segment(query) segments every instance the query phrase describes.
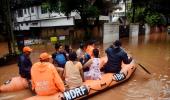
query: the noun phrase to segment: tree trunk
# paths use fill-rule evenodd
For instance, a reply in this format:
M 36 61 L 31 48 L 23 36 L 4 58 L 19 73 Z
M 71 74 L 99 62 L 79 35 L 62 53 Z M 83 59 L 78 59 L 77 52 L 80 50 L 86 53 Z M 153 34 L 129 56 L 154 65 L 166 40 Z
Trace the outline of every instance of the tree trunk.
M 3 16 L 5 24 L 5 28 L 7 36 L 8 43 L 8 47 L 9 53 L 14 53 L 15 51 L 15 45 L 14 36 L 12 28 L 12 22 L 10 9 L 10 5 L 9 2 L 10 4 L 9 0 L 1 0 L 1 5 L 3 10 L 2 14 L 3 12 Z

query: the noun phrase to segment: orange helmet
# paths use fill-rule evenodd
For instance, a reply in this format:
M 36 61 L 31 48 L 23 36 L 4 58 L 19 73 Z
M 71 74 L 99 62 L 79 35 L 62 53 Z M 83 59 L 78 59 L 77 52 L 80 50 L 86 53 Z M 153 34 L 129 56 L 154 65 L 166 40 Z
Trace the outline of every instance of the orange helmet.
M 26 46 L 23 48 L 23 52 L 31 52 L 32 50 L 30 47 Z
M 42 60 L 45 60 L 52 57 L 52 56 L 45 52 L 43 53 L 41 53 L 39 58 Z

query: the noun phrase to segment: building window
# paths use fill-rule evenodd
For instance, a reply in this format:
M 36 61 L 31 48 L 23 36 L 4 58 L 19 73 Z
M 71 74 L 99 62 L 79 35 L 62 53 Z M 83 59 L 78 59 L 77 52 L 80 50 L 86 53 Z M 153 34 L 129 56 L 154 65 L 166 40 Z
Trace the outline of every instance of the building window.
M 26 26 L 28 26 L 28 22 L 26 22 Z
M 48 5 L 46 4 L 42 4 L 41 7 L 41 14 L 43 14 L 47 13 L 48 9 Z
M 23 17 L 23 11 L 24 10 L 20 9 L 18 11 L 18 17 Z
M 42 7 L 41 8 L 41 13 L 43 14 L 47 13 L 47 9 Z
M 34 7 L 31 7 L 31 13 L 34 13 Z
M 36 22 L 32 22 L 34 23 L 30 23 L 34 26 L 35 26 L 39 24 Z
M 23 23 L 21 23 L 21 26 L 23 26 Z
M 24 10 L 24 14 L 27 14 L 27 12 L 25 8 Z

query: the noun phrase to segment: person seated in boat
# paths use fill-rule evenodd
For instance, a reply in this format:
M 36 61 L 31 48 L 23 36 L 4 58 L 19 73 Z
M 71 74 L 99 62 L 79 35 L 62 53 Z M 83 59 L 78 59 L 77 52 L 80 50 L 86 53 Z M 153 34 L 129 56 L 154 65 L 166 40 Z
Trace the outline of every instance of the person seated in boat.
M 95 42 L 96 41 L 92 40 L 88 42 L 86 50 L 86 53 L 88 53 L 92 59 L 94 57 L 93 54 L 93 50 L 95 47 Z
M 78 60 L 79 61 L 80 61 L 83 66 L 90 58 L 90 55 L 86 53 L 85 48 L 86 50 L 86 47 L 84 43 L 80 43 L 80 45 L 76 52 Z
M 101 79 L 100 65 L 99 50 L 97 49 L 93 49 L 93 52 L 94 58 L 92 58 L 87 62 L 84 64 L 83 68 L 89 67 L 89 71 L 88 72 L 84 72 L 85 79 L 87 79 L 96 80 Z
M 60 43 L 56 43 L 55 46 L 55 48 L 56 52 L 52 54 L 53 64 L 56 66 L 57 70 L 62 78 L 63 75 L 63 72 L 65 64 L 66 64 L 67 58 L 66 53 L 64 51 L 63 47 Z
M 67 45 L 67 43 L 64 47 L 64 51 L 67 57 L 68 60 L 69 54 L 71 51 L 72 53 L 72 46 L 71 45 Z
M 82 68 L 82 64 L 78 61 L 76 61 L 77 59 L 77 55 L 75 51 L 71 52 L 70 51 L 69 57 L 69 61 L 67 61 L 65 65 L 64 74 L 63 74 L 66 84 L 68 87 L 69 88 L 74 88 L 82 85 L 84 80 L 83 72 Z
M 36 90 L 35 91 L 37 95 L 46 96 L 55 94 L 59 92 L 64 92 L 65 90 L 64 84 L 57 71 L 55 67 L 52 63 L 49 62 L 51 58 L 51 55 L 47 54 L 49 53 L 43 52 L 45 53 L 41 53 L 39 59 L 40 57 L 40 61 L 34 64 L 33 65 L 31 69 L 32 85 L 32 90 Z
M 23 53 L 19 56 L 18 61 L 19 73 L 22 78 L 26 78 L 28 80 L 32 79 L 31 78 L 31 74 L 30 73 L 32 65 L 31 58 L 30 60 L 30 55 L 32 51 L 32 49 L 30 47 L 26 46 L 23 48 Z
M 113 43 L 114 44 L 105 50 L 107 51 L 105 51 L 107 55 L 108 60 L 104 66 L 104 72 L 107 73 L 120 73 L 121 69 L 121 65 L 123 60 L 123 63 L 128 64 L 132 61 L 132 58 L 127 56 L 127 54 L 121 47 L 121 42 L 118 40 L 117 40 Z

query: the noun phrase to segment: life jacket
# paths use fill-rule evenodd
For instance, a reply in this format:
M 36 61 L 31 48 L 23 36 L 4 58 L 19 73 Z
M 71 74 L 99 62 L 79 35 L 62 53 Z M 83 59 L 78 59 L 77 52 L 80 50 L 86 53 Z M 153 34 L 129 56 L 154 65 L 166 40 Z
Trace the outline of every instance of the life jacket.
M 63 67 L 64 66 L 66 62 L 66 58 L 65 58 L 64 54 L 61 53 L 57 53 L 55 57 L 55 60 L 60 67 Z
M 42 95 L 46 96 L 47 95 L 51 95 L 59 92 L 63 92 L 65 90 L 63 82 L 60 77 L 56 69 L 53 64 L 52 64 L 48 62 L 38 62 L 34 64 L 31 69 L 32 83 L 32 89 L 35 89 L 36 94 L 38 95 Z
M 86 49 L 86 53 L 88 53 L 92 59 L 94 57 L 93 52 L 94 47 L 90 45 L 88 45 Z

